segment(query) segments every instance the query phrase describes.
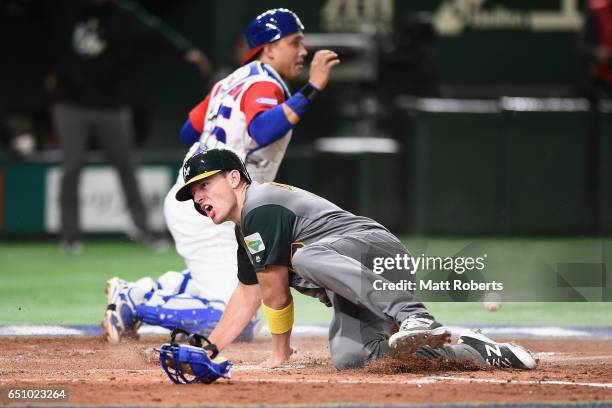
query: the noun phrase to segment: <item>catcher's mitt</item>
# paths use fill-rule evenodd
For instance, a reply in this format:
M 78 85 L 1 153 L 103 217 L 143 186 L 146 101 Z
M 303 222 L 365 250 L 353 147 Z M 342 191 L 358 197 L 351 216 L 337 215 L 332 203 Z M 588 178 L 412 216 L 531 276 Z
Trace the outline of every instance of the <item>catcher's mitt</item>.
M 160 354 L 160 362 L 164 370 L 172 382 L 176 384 L 190 384 L 200 382 L 209 384 L 221 377 L 229 379 L 232 363 L 224 358 L 218 356 L 218 351 L 216 346 L 209 341 L 206 337 L 195 334 L 190 335 L 183 330 L 177 329 L 172 332 L 170 343 L 161 345 L 157 350 Z M 177 334 L 181 334 L 188 335 L 189 345 L 178 344 L 176 341 Z M 204 347 L 202 344 L 203 340 L 207 343 Z

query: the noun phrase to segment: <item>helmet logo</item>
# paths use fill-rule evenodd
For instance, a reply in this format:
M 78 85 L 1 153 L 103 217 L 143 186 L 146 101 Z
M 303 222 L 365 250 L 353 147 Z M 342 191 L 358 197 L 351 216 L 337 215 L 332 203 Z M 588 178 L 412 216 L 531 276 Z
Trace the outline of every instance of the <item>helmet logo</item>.
M 188 176 L 190 172 L 190 166 L 185 166 L 183 169 L 183 177 L 186 182 Z

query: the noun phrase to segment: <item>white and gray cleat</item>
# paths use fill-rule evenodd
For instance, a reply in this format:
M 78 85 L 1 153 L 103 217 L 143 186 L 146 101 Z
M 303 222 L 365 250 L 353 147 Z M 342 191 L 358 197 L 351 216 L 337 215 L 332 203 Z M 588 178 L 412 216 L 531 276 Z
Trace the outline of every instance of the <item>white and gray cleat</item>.
M 433 348 L 438 348 L 450 342 L 451 333 L 449 329 L 443 326 L 439 323 L 430 315 L 426 313 L 422 313 L 410 316 L 403 321 L 398 332 L 392 335 L 389 340 L 389 345 L 392 351 L 401 357 L 410 356 L 422 346 L 427 345 Z
M 484 359 L 488 365 L 500 368 L 515 368 L 529 370 L 536 368 L 537 362 L 529 350 L 513 343 L 499 343 L 487 337 L 481 333 L 470 330 L 463 330 L 459 338 L 458 344 L 462 343 L 470 346 L 476 350 Z

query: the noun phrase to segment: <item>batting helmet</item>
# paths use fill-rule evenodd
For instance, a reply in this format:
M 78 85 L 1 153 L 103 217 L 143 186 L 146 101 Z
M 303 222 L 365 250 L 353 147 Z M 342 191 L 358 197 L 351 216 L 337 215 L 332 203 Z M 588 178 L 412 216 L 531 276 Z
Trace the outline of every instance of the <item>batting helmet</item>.
M 257 16 L 248 26 L 246 32 L 246 37 L 250 50 L 243 62 L 246 63 L 253 59 L 256 55 L 265 45 L 276 41 L 281 38 L 299 31 L 303 31 L 304 27 L 299 18 L 295 13 L 285 8 L 275 8 L 267 11 Z
M 244 163 L 235 153 L 230 150 L 224 149 L 212 149 L 198 152 L 188 159 L 183 166 L 183 174 L 184 184 L 177 192 L 175 196 L 178 201 L 187 201 L 193 198 L 190 189 L 190 185 L 195 182 L 209 177 L 223 171 L 235 170 L 239 171 L 243 178 L 250 184 L 252 181 Z M 199 209 L 198 204 L 195 209 Z

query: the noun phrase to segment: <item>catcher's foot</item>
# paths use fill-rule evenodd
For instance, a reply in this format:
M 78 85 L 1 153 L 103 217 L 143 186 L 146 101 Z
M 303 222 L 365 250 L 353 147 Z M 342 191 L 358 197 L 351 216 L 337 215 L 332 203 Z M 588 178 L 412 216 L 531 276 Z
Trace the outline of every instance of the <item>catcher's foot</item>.
M 106 311 L 102 322 L 103 334 L 104 339 L 110 343 L 118 343 L 127 338 L 134 339 L 138 339 L 139 337 L 137 331 L 141 324 L 141 321 L 137 321 L 133 315 L 131 310 L 127 304 L 123 303 L 119 311 L 118 306 L 113 304 L 109 305 Z
M 105 290 L 105 296 L 107 305 L 111 304 L 115 304 L 119 302 L 120 298 L 120 293 L 128 290 L 129 284 L 128 282 L 117 277 L 113 277 L 108 280 Z
M 103 333 L 104 340 L 110 343 L 119 343 L 122 337 L 123 331 L 120 321 L 115 310 L 110 310 L 106 310 L 102 323 Z
M 105 291 L 105 295 L 107 303 L 107 308 L 102 322 L 103 334 L 105 340 L 112 343 L 118 343 L 124 338 L 128 337 L 133 338 L 138 338 L 137 331 L 141 323 L 137 318 L 135 313 L 128 299 L 129 283 L 116 277 L 108 279 Z
M 440 324 L 430 315 L 426 313 L 422 313 L 410 316 L 402 322 L 398 332 L 392 335 L 389 339 L 389 346 L 398 356 L 403 357 L 410 356 L 422 346 L 427 345 L 433 348 L 438 348 L 450 342 L 451 333 L 450 330 Z
M 512 343 L 498 343 L 479 332 L 475 332 L 470 330 L 464 330 L 459 337 L 458 343 L 463 343 L 472 347 L 482 356 L 489 365 L 501 368 L 516 368 L 529 370 L 536 368 L 537 362 L 531 353 L 523 347 Z

